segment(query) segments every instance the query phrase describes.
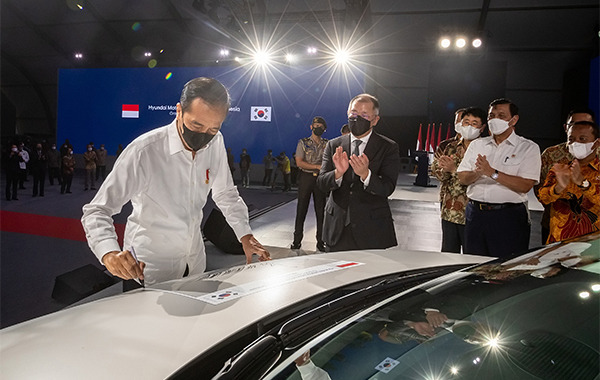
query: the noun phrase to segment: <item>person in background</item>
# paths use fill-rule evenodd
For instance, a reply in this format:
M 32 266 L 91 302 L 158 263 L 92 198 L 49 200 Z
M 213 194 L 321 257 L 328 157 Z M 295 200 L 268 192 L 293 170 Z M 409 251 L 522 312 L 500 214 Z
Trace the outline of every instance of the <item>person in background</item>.
M 540 182 L 534 187 L 535 195 L 539 198 L 539 190 L 544 183 L 552 167 L 556 164 L 567 164 L 572 162 L 574 158 L 569 151 L 568 142 L 552 146 L 545 149 L 541 156 L 541 163 Z M 566 134 L 570 126 L 579 121 L 587 121 L 594 122 L 594 113 L 591 109 L 584 107 L 571 109 L 563 126 Z M 545 244 L 548 240 L 550 229 L 550 205 L 544 205 L 544 211 L 541 220 L 541 235 L 542 239 L 541 243 Z M 597 152 L 600 153 L 600 148 Z
M 278 157 L 276 158 L 278 162 L 278 166 L 282 172 L 284 183 L 283 191 L 286 192 L 291 190 L 291 172 L 290 161 L 288 157 L 286 156 L 285 151 L 282 151 Z
M 296 156 L 296 152 L 293 152 L 292 157 L 290 161 L 291 169 L 291 185 L 296 187 L 297 183 L 298 172 L 299 170 L 297 165 Z
M 28 152 L 25 148 L 24 143 L 20 142 L 18 149 L 18 155 L 20 156 L 19 165 L 20 168 L 19 173 L 19 189 L 25 189 L 24 182 L 27 181 L 27 165 L 30 159 L 30 156 Z
M 56 149 L 56 144 L 52 144 L 51 149 L 47 151 L 48 164 L 49 172 L 49 181 L 50 185 L 54 185 L 54 179 L 56 178 L 59 185 L 62 183 L 62 178 L 60 170 L 61 163 L 61 159 L 60 152 Z
M 35 149 L 31 156 L 30 161 L 30 170 L 33 176 L 33 189 L 32 196 L 35 197 L 39 195 L 43 197 L 44 195 L 45 184 L 45 180 L 47 169 L 47 159 L 46 152 L 43 151 L 42 143 L 37 143 Z
M 124 148 L 122 144 L 119 144 L 117 150 L 115 154 L 116 154 L 116 158 L 118 158 L 122 152 L 123 152 Z
M 465 212 L 468 199 L 466 194 L 467 186 L 461 184 L 458 178 L 457 169 L 470 143 L 479 137 L 485 128 L 486 114 L 484 110 L 475 107 L 471 107 L 457 111 L 461 118 L 460 125 L 456 125 L 457 135 L 450 139 L 443 141 L 436 149 L 431 169 L 432 173 L 440 182 L 440 202 L 442 230 L 442 243 L 441 252 L 461 253 L 461 249 L 464 245 Z
M 18 186 L 20 173 L 20 166 L 19 164 L 22 158 L 19 154 L 17 145 L 12 144 L 6 160 L 6 187 L 5 192 L 6 200 L 18 200 L 17 193 Z
M 555 163 L 550 170 L 543 185 L 539 188 L 538 193 L 539 201 L 550 208 L 549 234 L 547 244 L 572 238 L 600 230 L 600 164 L 598 152 L 600 145 L 598 125 L 590 121 L 578 121 L 569 125 L 567 135 L 567 148 L 573 159 L 570 163 Z
M 325 251 L 325 247 L 322 236 L 324 214 L 326 199 L 326 194 L 317 185 L 317 180 L 323 159 L 323 154 L 328 140 L 322 137 L 327 128 L 326 120 L 320 116 L 315 116 L 310 125 L 311 135 L 298 141 L 296 149 L 296 159 L 300 170 L 299 175 L 298 197 L 295 222 L 294 235 L 291 249 L 300 249 L 303 238 L 303 234 L 304 224 L 312 196 L 316 219 L 316 231 L 317 249 L 320 251 Z
M 340 130 L 340 134 L 343 136 L 344 135 L 350 134 L 350 130 L 348 124 L 344 124 L 341 128 Z
M 268 251 L 254 238 L 249 223 L 248 208 L 239 194 L 230 174 L 224 140 L 220 130 L 227 115 L 230 103 L 228 90 L 214 78 L 199 77 L 191 80 L 185 84 L 176 107 L 176 117 L 170 124 L 152 130 L 138 137 L 125 149 L 92 201 L 83 207 L 82 223 L 89 246 L 100 262 L 114 275 L 126 280 L 139 279 L 151 284 L 203 273 L 206 268 L 206 257 L 202 231 L 203 210 L 209 194 L 242 244 L 247 263 L 251 263 L 254 253 L 262 261 L 271 259 Z M 132 203 L 132 213 L 127 219 L 122 248 L 117 238 L 112 216 L 120 212 L 127 201 Z
M 228 163 L 230 170 L 232 178 L 234 181 L 235 184 L 234 174 L 235 170 L 235 165 L 233 153 L 231 148 L 227 148 L 227 157 Z
M 71 186 L 73 178 L 75 166 L 75 159 L 73 155 L 73 150 L 69 149 L 64 157 L 62 157 L 62 165 L 61 169 L 62 175 L 61 194 L 67 193 L 71 193 Z
M 95 176 L 96 182 L 100 177 L 101 176 L 103 181 L 106 177 L 106 166 L 107 152 L 104 144 L 101 144 L 99 149 L 95 152 L 97 156 L 97 163 L 96 178 Z
M 240 157 L 240 161 L 239 165 L 240 165 L 242 185 L 245 189 L 249 187 L 249 173 L 251 169 L 251 158 L 249 154 L 247 153 L 247 149 L 243 148 Z
M 464 253 L 500 257 L 522 253 L 528 250 L 530 237 L 531 227 L 527 205 L 527 194 L 538 181 L 541 163 L 539 147 L 536 143 L 516 134 L 515 127 L 519 119 L 519 109 L 512 101 L 503 98 L 492 101 L 489 106 L 487 123 L 491 136 L 477 139 L 471 142 L 458 168 L 458 177 L 461 183 L 468 186 L 467 195 L 469 199 L 466 210 Z
M 88 143 L 87 150 L 83 156 L 85 167 L 86 174 L 85 179 L 85 185 L 84 190 L 88 191 L 91 183 L 91 189 L 95 191 L 95 181 L 96 167 L 97 157 L 94 151 L 92 146 Z
M 262 186 L 266 186 L 270 185 L 272 186 L 274 182 L 274 179 L 272 179 L 273 172 L 275 161 L 275 159 L 272 154 L 272 150 L 270 148 L 267 152 L 267 155 L 263 156 L 264 171 L 265 169 L 264 174 L 262 182 Z
M 317 185 L 325 193 L 332 192 L 326 204 L 323 228 L 323 238 L 327 251 L 336 251 L 362 249 L 382 249 L 397 245 L 394 224 L 388 198 L 395 190 L 400 167 L 399 147 L 394 141 L 375 132 L 374 128 L 379 120 L 379 101 L 374 96 L 367 94 L 359 94 L 351 100 L 347 112 L 351 134 L 329 140 L 324 152 L 323 161 L 317 181 Z

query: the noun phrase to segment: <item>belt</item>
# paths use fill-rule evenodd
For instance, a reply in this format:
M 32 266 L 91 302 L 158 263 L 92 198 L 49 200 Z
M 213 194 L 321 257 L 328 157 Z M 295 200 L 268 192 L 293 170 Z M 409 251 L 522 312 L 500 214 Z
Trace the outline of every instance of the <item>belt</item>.
M 481 202 L 473 200 L 469 200 L 469 203 L 475 207 L 477 209 L 481 211 L 490 211 L 503 209 L 515 207 L 522 206 L 525 204 L 523 203 L 489 203 Z
M 309 172 L 302 170 L 300 172 L 305 174 L 313 176 L 314 177 L 316 177 L 320 174 L 317 172 Z

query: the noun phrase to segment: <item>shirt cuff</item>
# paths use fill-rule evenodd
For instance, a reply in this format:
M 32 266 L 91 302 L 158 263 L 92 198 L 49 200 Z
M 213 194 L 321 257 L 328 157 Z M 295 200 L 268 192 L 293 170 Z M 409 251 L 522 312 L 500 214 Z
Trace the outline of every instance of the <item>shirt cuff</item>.
M 368 187 L 369 183 L 370 183 L 371 173 L 370 168 L 367 176 L 365 180 L 363 181 L 362 180 L 361 178 L 362 183 L 363 182 L 364 188 Z
M 96 244 L 93 251 L 97 257 L 99 261 L 103 264 L 102 259 L 107 253 L 115 251 L 121 252 L 121 248 L 119 245 L 117 240 L 113 239 L 106 239 Z

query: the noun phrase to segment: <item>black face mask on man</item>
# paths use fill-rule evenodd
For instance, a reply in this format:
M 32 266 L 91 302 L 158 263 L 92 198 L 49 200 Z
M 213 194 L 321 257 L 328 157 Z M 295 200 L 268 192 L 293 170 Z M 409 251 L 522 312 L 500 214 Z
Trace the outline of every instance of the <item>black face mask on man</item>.
M 357 116 L 349 117 L 348 120 L 348 125 L 352 134 L 355 136 L 360 136 L 366 133 L 370 128 L 370 121 L 358 115 Z
M 215 135 L 200 132 L 196 132 L 192 131 L 186 127 L 182 119 L 182 138 L 193 151 L 197 151 L 207 145 L 212 139 Z
M 320 136 L 324 133 L 325 129 L 322 127 L 314 127 L 312 131 L 316 136 Z

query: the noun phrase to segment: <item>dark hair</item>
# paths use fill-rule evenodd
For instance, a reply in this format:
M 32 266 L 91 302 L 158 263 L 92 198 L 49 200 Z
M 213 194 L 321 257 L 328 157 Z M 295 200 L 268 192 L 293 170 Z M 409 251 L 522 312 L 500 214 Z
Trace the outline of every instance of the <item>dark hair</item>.
M 199 98 L 211 106 L 220 107 L 224 108 L 226 111 L 229 107 L 230 103 L 229 93 L 222 83 L 213 78 L 200 77 L 191 80 L 185 84 L 181 93 L 180 102 L 183 111 L 187 111 L 194 99 Z
M 494 100 L 490 103 L 489 108 L 491 108 L 497 105 L 504 104 L 509 104 L 509 109 L 512 117 L 519 114 L 519 110 L 517 106 L 509 99 L 505 98 L 500 98 Z
M 587 107 L 577 107 L 570 110 L 570 111 L 567 116 L 567 120 L 573 116 L 574 114 L 579 113 L 589 114 L 594 122 L 595 120 L 595 114 L 593 110 Z
M 468 109 L 466 108 L 460 108 L 456 109 L 454 113 L 455 115 L 459 113 L 463 113 Z
M 312 123 L 310 124 L 319 123 L 323 124 L 324 128 L 327 129 L 327 124 L 324 118 L 320 116 L 316 116 L 312 119 Z
M 351 99 L 349 103 L 350 106 L 354 101 L 365 102 L 369 102 L 373 104 L 373 107 L 375 111 L 375 115 L 379 115 L 379 108 L 380 108 L 378 99 L 372 95 L 365 93 L 358 95 Z
M 578 121 L 571 125 L 570 128 L 574 128 L 572 127 L 581 125 L 584 126 L 588 126 L 592 128 L 592 132 L 593 136 L 597 139 L 600 136 L 599 129 L 598 125 L 596 123 L 588 121 Z
M 345 124 L 341 127 L 340 132 L 341 134 L 350 133 L 349 125 L 347 124 Z
M 486 124 L 487 120 L 487 116 L 484 110 L 480 108 L 476 107 L 469 107 L 465 109 L 464 109 L 461 120 L 462 120 L 465 116 L 470 115 L 481 119 L 482 124 Z

